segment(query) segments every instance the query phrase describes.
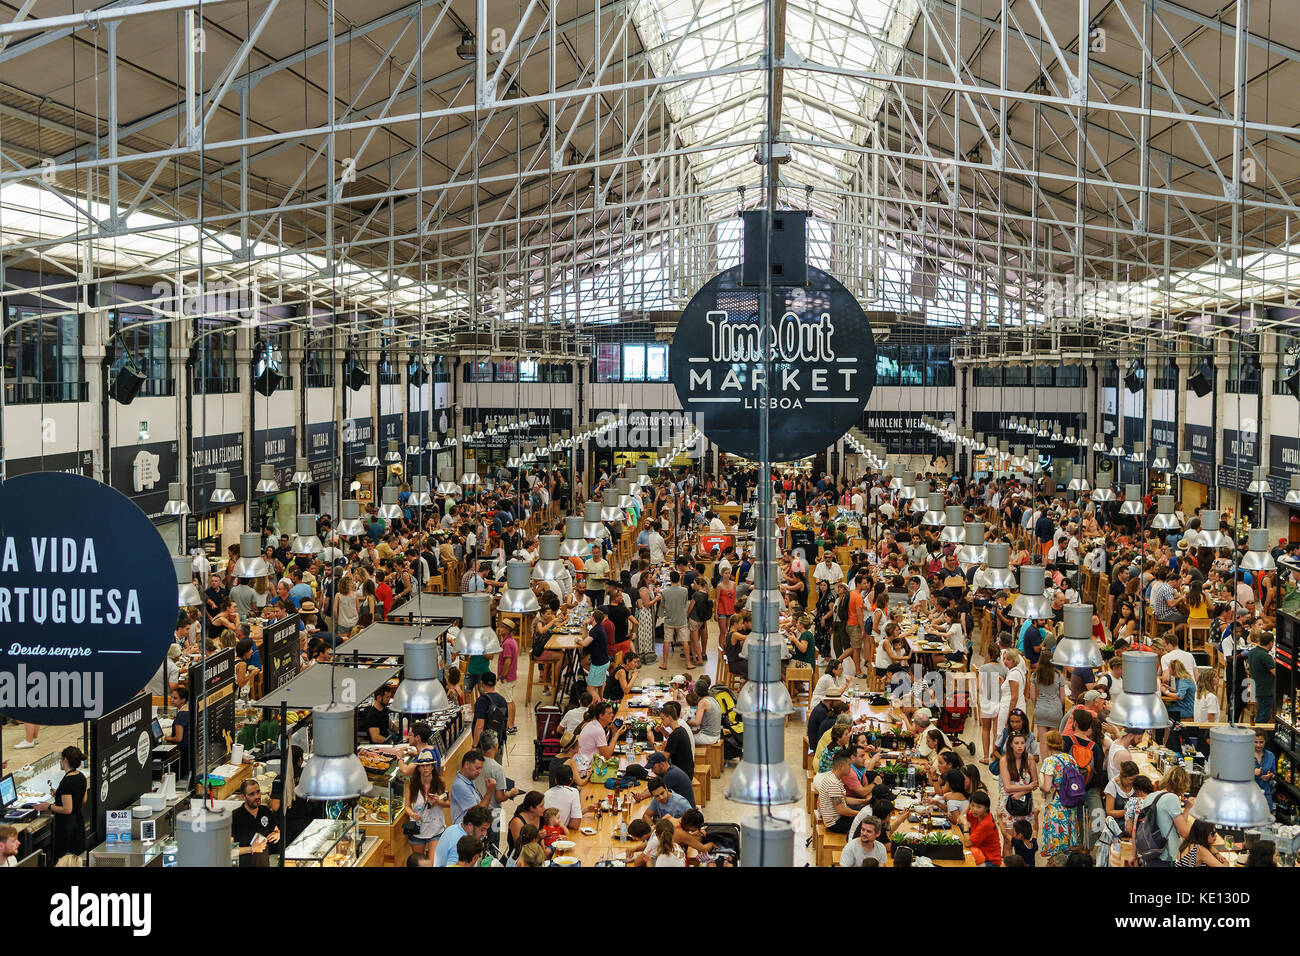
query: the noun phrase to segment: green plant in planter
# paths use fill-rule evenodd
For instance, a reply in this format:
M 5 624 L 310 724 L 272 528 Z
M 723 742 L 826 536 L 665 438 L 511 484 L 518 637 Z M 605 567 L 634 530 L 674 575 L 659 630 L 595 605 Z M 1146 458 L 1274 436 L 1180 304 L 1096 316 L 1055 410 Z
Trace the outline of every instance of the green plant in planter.
M 925 835 L 919 842 L 923 845 L 928 846 L 961 846 L 961 839 L 949 833 L 939 832 L 933 832 Z

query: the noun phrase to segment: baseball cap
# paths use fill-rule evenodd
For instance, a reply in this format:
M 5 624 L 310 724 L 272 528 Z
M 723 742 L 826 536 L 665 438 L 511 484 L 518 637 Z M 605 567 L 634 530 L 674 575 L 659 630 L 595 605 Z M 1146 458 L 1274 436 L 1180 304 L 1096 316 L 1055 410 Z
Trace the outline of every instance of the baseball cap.
M 668 757 L 663 752 L 655 751 L 648 755 L 645 766 L 648 768 L 652 768 L 656 766 L 660 763 L 668 762 Z
M 925 720 L 932 720 L 932 714 L 931 709 L 924 707 L 915 710 L 913 716 L 914 718 L 919 717 Z
M 1090 703 L 1103 698 L 1104 695 L 1099 691 L 1095 690 L 1089 690 L 1084 694 L 1082 699 L 1086 703 Z

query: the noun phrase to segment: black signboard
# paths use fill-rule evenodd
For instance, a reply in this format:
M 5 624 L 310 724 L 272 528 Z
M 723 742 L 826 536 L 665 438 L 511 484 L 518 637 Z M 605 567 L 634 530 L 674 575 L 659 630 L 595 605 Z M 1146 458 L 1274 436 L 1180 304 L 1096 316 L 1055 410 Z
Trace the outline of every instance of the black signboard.
M 1131 451 L 1136 442 L 1146 442 L 1145 433 L 1146 429 L 1144 417 L 1125 416 L 1123 424 L 1124 432 L 1124 446 Z
M 922 417 L 934 417 L 943 422 L 955 421 L 954 412 L 908 411 L 904 410 L 888 411 L 867 409 L 860 417 L 858 425 L 872 440 L 883 445 L 890 454 L 929 455 L 951 450 L 951 442 L 945 450 L 939 437 L 922 428 Z
M 403 417 L 400 412 L 395 414 L 381 415 L 379 420 L 380 432 L 378 443 L 378 448 L 381 458 L 387 453 L 389 441 L 397 441 L 399 450 L 405 458 L 406 437 L 403 433 Z
M 208 770 L 222 763 L 229 752 L 226 735 L 234 736 L 236 695 L 235 672 L 236 657 L 234 648 L 226 648 L 207 656 L 206 661 L 194 661 L 189 669 L 190 711 L 191 717 L 190 732 L 193 742 L 192 757 L 197 773 L 202 774 L 204 756 L 203 741 L 207 741 L 207 760 Z M 206 738 L 203 724 L 205 712 L 207 721 Z
M 1260 465 L 1260 450 L 1257 431 L 1242 431 L 1224 428 L 1222 432 L 1223 436 L 1223 464 L 1236 468 Z
M 93 452 L 89 450 L 52 454 L 28 458 L 5 460 L 4 465 L 6 477 L 15 477 L 19 475 L 42 471 L 76 474 L 88 477 L 94 477 L 94 469 Z
M 1154 460 L 1155 450 L 1161 447 L 1167 449 L 1171 465 L 1176 464 L 1177 455 L 1179 447 L 1177 426 L 1175 422 L 1153 418 L 1151 424 L 1151 446 L 1148 450 L 1148 460 Z
M 1217 472 L 1218 484 L 1221 488 L 1233 490 L 1245 493 L 1253 478 L 1253 474 L 1249 469 L 1233 467 L 1229 465 L 1220 465 Z
M 1212 426 L 1185 423 L 1184 428 L 1185 449 L 1191 452 L 1192 461 L 1210 465 L 1214 464 L 1215 453 L 1214 446 L 1214 430 Z
M 571 428 L 572 412 L 568 409 L 556 409 L 520 410 L 512 408 L 483 408 L 474 410 L 473 414 L 467 411 L 464 418 L 465 434 L 475 427 L 481 427 L 485 418 L 530 417 L 536 418 L 536 424 L 523 428 L 509 429 L 470 443 L 473 447 L 485 449 L 506 449 L 512 443 L 522 446 L 530 442 L 541 445 L 549 436 Z M 602 447 L 619 448 L 619 428 L 607 434 L 607 441 Z M 617 413 L 606 411 L 606 421 Z M 629 417 L 638 413 L 627 413 Z
M 375 444 L 373 419 L 368 417 L 346 419 L 343 424 L 344 473 L 352 474 L 362 470 L 361 461 L 365 456 L 365 445 Z M 385 449 L 377 449 L 381 458 Z
M 110 452 L 110 485 L 129 498 L 152 519 L 158 519 L 167 500 L 168 484 L 178 480 L 178 446 L 176 441 L 148 443 L 112 448 Z
M 296 429 L 291 426 L 287 427 L 259 430 L 254 432 L 253 461 L 252 465 L 254 473 L 260 476 L 260 469 L 263 464 L 275 465 L 277 481 L 282 490 L 290 490 L 292 483 L 296 454 Z
M 872 392 L 876 371 L 876 351 L 870 323 L 854 296 L 831 275 L 809 266 L 807 286 L 773 286 L 769 303 L 771 325 L 762 329 L 758 320 L 760 289 L 741 286 L 742 265 L 713 276 L 690 300 L 678 322 L 669 354 L 669 374 L 682 408 L 692 413 L 710 441 L 726 452 L 758 460 L 760 406 L 765 400 L 770 416 L 770 456 L 773 461 L 794 461 L 823 451 L 856 423 Z M 760 394 L 765 382 L 766 399 Z
M 1285 476 L 1289 485 L 1289 476 L 1300 473 L 1300 441 L 1293 437 L 1272 434 L 1270 444 L 1270 474 L 1274 476 Z
M 648 411 L 623 407 L 619 409 L 591 409 L 590 421 L 597 424 L 616 421 L 621 415 L 623 422 L 607 432 L 592 439 L 596 447 L 625 451 L 654 450 L 665 444 L 674 444 L 684 436 L 690 419 L 686 412 L 666 410 Z M 554 427 L 561 431 L 570 428 L 571 413 L 567 408 L 550 411 L 556 423 Z
M 242 431 L 218 435 L 194 437 L 191 452 L 190 484 L 193 489 L 193 512 L 200 513 L 217 510 L 245 501 L 247 497 L 247 481 L 244 475 L 244 439 Z M 230 476 L 230 484 L 235 501 L 223 504 L 210 502 L 210 497 L 215 485 L 215 474 L 220 471 L 226 471 Z
M 96 800 L 95 827 L 99 828 L 99 815 L 108 811 L 122 810 L 134 806 L 141 795 L 151 789 L 152 777 L 150 764 L 153 740 L 150 731 L 152 720 L 152 696 L 146 692 L 118 709 L 104 715 L 94 722 L 94 734 L 90 758 L 91 784 Z
M 336 438 L 337 428 L 333 422 L 308 423 L 306 434 L 306 453 L 308 458 L 313 481 L 318 482 L 330 479 L 337 454 Z
M 262 633 L 261 659 L 263 664 L 262 687 L 264 695 L 278 689 L 299 673 L 300 668 L 299 615 L 295 614 L 265 626 Z
M 974 412 L 972 416 L 972 431 L 984 434 L 986 443 L 991 439 L 1006 440 L 1013 449 L 1019 445 L 1038 450 L 1040 457 L 1075 459 L 1081 452 L 1078 447 L 1055 441 L 1050 437 L 1041 437 L 1016 431 L 1015 423 L 1022 419 L 1044 423 L 1051 429 L 1060 428 L 1063 438 L 1065 428 L 1076 428 L 1076 434 L 1081 434 L 1086 420 L 1083 413 L 1069 412 L 1022 412 Z

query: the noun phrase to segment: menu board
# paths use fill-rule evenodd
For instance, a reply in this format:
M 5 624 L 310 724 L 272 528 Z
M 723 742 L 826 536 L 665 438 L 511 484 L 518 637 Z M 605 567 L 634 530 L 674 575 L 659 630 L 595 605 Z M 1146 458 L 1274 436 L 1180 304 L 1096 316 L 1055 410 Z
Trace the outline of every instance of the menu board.
M 150 763 L 152 748 L 150 729 L 152 718 L 152 696 L 146 693 L 95 720 L 90 769 L 99 812 L 123 810 L 135 806 L 141 794 L 151 790 L 152 780 Z
M 235 709 L 236 697 L 235 670 L 236 656 L 233 648 L 226 648 L 207 656 L 206 661 L 194 661 L 189 671 L 192 754 L 196 774 L 202 774 L 204 757 L 204 740 L 207 744 L 206 761 L 209 770 L 224 761 L 230 749 L 226 741 L 226 735 L 233 737 L 235 730 Z M 203 724 L 205 713 L 207 722 L 206 737 Z
M 263 694 L 267 694 L 281 687 L 299 673 L 300 668 L 299 615 L 295 614 L 265 626 L 262 631 L 261 658 L 263 666 L 262 679 Z

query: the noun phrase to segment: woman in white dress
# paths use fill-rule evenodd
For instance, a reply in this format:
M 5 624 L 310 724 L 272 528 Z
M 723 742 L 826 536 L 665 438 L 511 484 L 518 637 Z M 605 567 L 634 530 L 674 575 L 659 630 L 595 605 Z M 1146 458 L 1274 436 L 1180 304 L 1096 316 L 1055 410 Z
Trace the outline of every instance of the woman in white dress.
M 999 737 L 1006 727 L 1008 716 L 1011 710 L 1026 710 L 1026 693 L 1027 679 L 1023 661 L 1019 653 L 1014 650 L 1005 649 L 1002 656 L 1002 662 L 1008 670 L 1002 684 L 998 712 L 998 721 L 997 728 Z

